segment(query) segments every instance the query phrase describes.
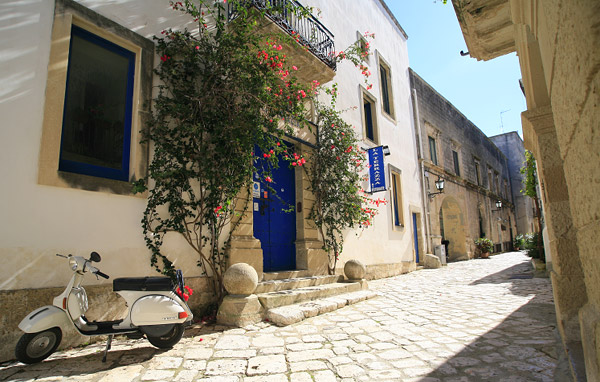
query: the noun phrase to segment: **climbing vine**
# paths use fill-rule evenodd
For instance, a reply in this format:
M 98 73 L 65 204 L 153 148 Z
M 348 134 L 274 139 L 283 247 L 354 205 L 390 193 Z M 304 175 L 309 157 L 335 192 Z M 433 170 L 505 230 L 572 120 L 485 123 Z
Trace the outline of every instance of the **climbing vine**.
M 249 9 L 244 1 L 185 0 L 171 3 L 173 9 L 188 15 L 199 25 L 196 30 L 164 30 L 155 40 L 160 61 L 154 72 L 160 81 L 153 105 L 153 112 L 143 139 L 151 144 L 153 150 L 147 176 L 134 183 L 134 192 L 148 192 L 147 206 L 141 219 L 146 245 L 151 251 L 151 265 L 159 272 L 174 277 L 175 265 L 163 248 L 167 235 L 181 236 L 198 257 L 197 264 L 210 279 L 218 302 L 224 297 L 223 278 L 227 264 L 227 249 L 233 233 L 242 220 L 251 197 L 250 187 L 257 167 L 262 168 L 260 181 L 267 186 L 273 181 L 271 169 L 284 165 L 292 167 L 304 165 L 308 161 L 283 142 L 286 135 L 293 135 L 293 128 L 306 123 L 306 105 L 322 91 L 318 82 L 300 82 L 296 75 L 298 69 L 283 52 L 282 43 L 299 43 L 297 36 L 271 32 L 261 27 L 265 12 L 282 12 L 281 8 Z M 364 200 L 354 198 L 353 220 L 365 224 L 369 221 L 360 209 Z M 339 52 L 333 57 L 338 61 L 366 53 L 355 45 L 345 52 Z M 355 147 L 350 153 L 341 153 L 344 161 L 354 161 L 359 155 Z M 332 171 L 319 170 L 313 173 L 314 179 L 332 175 Z M 330 110 L 327 117 L 320 117 L 321 124 L 334 118 L 336 124 L 342 124 Z M 227 7 L 234 7 L 237 19 L 229 23 Z M 339 177 L 339 181 L 356 182 L 358 177 Z M 345 168 L 359 169 L 355 162 L 348 162 Z M 302 16 L 306 9 L 287 9 Z M 358 191 L 353 182 L 346 189 Z M 321 217 L 323 224 L 331 224 Z
M 310 153 L 309 165 L 305 169 L 310 184 L 310 188 L 315 200 L 309 216 L 315 223 L 323 240 L 323 248 L 328 256 L 328 274 L 334 274 L 343 247 L 345 230 L 349 228 L 365 228 L 370 226 L 380 204 L 387 203 L 382 199 L 372 199 L 362 188 L 362 183 L 367 180 L 365 173 L 367 166 L 366 153 L 359 146 L 360 141 L 354 127 L 344 121 L 341 117 L 341 113 L 332 107 L 318 104 L 317 109 L 318 138 L 316 148 Z
M 523 188 L 519 191 L 532 199 L 534 203 L 535 213 L 538 229 L 537 228 L 538 233 L 536 237 L 537 245 L 537 253 L 543 254 L 543 245 L 541 231 L 542 233 L 542 216 L 538 191 L 538 178 L 536 162 L 535 158 L 529 150 L 525 150 L 525 158 L 526 158 L 520 171 L 524 175 L 523 182 Z

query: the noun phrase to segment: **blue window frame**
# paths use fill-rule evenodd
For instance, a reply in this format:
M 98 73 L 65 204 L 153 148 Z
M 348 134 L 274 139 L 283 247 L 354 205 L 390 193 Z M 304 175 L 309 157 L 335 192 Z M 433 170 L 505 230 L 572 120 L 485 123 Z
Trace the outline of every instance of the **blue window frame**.
M 69 172 L 124 181 L 129 181 L 129 170 L 135 59 L 135 53 L 74 25 L 72 26 L 63 117 L 59 170 Z

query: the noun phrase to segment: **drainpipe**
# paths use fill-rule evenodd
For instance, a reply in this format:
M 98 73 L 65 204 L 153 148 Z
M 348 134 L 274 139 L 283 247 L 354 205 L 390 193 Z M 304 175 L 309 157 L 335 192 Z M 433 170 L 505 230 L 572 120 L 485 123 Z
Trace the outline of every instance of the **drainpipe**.
M 420 117 L 418 103 L 418 99 L 416 89 L 413 88 L 412 90 L 415 124 L 418 134 L 418 146 L 419 144 L 418 160 L 420 165 L 421 179 L 422 184 L 421 191 L 422 202 L 424 207 L 426 243 L 426 253 L 433 253 L 431 249 L 430 220 L 430 216 L 427 193 L 425 189 L 425 173 L 423 153 L 423 145 L 421 131 Z

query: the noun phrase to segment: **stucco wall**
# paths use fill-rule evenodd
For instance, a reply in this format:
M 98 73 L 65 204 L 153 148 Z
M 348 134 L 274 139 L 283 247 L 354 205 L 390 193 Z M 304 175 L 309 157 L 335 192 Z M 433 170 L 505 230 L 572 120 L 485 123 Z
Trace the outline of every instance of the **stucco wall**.
M 370 41 L 372 54 L 367 63 L 372 74 L 369 81 L 374 87 L 367 92 L 376 100 L 377 122 L 379 133 L 379 144 L 390 146 L 391 155 L 386 157 L 386 176 L 389 176 L 388 166 L 392 165 L 401 171 L 403 212 L 405 226 L 398 230 L 393 229 L 391 204 L 380 207 L 372 227 L 365 230 L 349 231 L 346 235 L 344 250 L 340 259 L 341 264 L 350 259 L 358 259 L 368 264 L 381 264 L 410 262 L 414 260 L 412 219 L 411 212 L 421 212 L 420 184 L 416 156 L 416 148 L 408 74 L 408 55 L 406 38 L 378 0 L 371 0 L 366 2 L 346 1 L 315 0 L 302 2 L 304 5 L 316 7 L 321 11 L 319 20 L 335 35 L 336 51 L 341 51 L 357 40 L 358 35 L 366 32 L 375 33 L 375 38 Z M 349 109 L 342 116 L 350 123 L 356 127 L 357 131 L 362 132 L 362 107 L 360 93 L 365 81 L 359 69 L 349 62 L 344 62 L 338 66 L 336 77 L 332 81 L 339 84 L 338 107 L 342 110 Z M 392 88 L 395 120 L 388 118 L 382 111 L 378 62 L 380 56 L 391 68 Z M 389 201 L 391 197 L 390 190 L 374 194 L 374 198 L 384 198 Z M 365 148 L 375 146 L 365 139 L 361 147 Z

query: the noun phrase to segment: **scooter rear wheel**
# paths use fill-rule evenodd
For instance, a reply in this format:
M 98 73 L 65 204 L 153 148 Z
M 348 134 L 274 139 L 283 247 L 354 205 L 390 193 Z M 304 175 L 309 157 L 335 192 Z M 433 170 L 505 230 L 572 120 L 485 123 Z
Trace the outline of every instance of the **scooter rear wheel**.
M 153 345 L 158 348 L 163 349 L 167 349 L 171 348 L 180 341 L 184 333 L 184 328 L 182 324 L 176 324 L 168 333 L 162 336 L 147 336 L 148 341 Z
M 24 333 L 17 343 L 15 350 L 15 357 L 21 362 L 28 364 L 38 363 L 45 359 L 55 351 L 61 342 L 62 337 L 62 333 L 60 329 L 55 327 L 47 330 L 35 333 Z

